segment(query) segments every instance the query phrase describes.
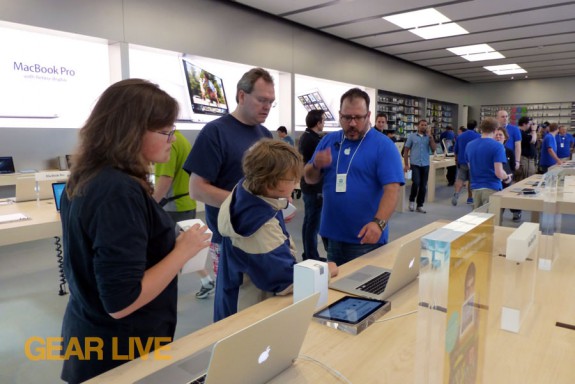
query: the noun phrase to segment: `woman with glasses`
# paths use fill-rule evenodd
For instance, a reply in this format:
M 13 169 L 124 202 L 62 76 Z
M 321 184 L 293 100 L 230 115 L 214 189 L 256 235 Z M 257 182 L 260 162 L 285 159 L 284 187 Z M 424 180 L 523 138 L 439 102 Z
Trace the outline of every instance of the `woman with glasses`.
M 206 227 L 195 226 L 176 237 L 170 217 L 152 197 L 153 189 L 149 181 L 151 162 L 166 162 L 169 158 L 174 132 L 173 124 L 178 114 L 178 106 L 175 100 L 155 85 L 144 80 L 130 79 L 113 84 L 101 96 L 80 132 L 80 142 L 62 200 L 61 212 L 64 248 L 64 267 L 71 294 L 63 320 L 62 331 L 63 343 L 62 352 L 64 363 L 61 378 L 70 383 L 82 382 L 171 341 L 174 335 L 177 317 L 177 274 L 184 264 L 201 250 L 209 245 Z

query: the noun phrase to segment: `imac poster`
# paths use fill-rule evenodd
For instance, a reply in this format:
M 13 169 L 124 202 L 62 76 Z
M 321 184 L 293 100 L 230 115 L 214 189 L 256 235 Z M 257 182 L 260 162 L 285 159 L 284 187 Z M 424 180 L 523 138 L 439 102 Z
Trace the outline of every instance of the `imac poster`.
M 31 28 L 3 23 L 0 26 L 0 45 L 3 51 L 0 60 L 0 127 L 53 128 L 77 128 L 81 127 L 101 93 L 110 85 L 110 67 L 107 41 L 103 40 L 36 28 Z
M 235 98 L 237 84 L 243 74 L 252 68 L 251 66 L 187 54 L 134 45 L 130 45 L 129 51 L 130 61 L 130 77 L 135 77 L 147 79 L 155 83 L 177 100 L 180 106 L 180 113 L 177 124 L 179 129 L 199 130 L 207 123 L 233 111 L 237 105 Z M 273 131 L 279 124 L 279 112 L 277 107 L 271 109 L 267 119 L 263 125 Z M 278 71 L 268 70 L 274 79 L 276 100 L 279 98 L 280 87 Z

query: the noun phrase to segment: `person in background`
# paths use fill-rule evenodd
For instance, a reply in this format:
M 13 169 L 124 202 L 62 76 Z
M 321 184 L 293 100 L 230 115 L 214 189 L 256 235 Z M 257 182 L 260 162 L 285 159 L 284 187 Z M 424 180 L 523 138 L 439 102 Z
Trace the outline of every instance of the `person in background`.
M 64 270 L 69 285 L 70 295 L 62 323 L 62 351 L 79 346 L 93 345 L 96 339 L 101 348 L 97 358 L 81 359 L 82 354 L 74 354 L 64 359 L 61 378 L 70 383 L 84 382 L 127 361 L 116 356 L 140 356 L 140 350 L 133 348 L 134 339 L 142 345 L 155 345 L 158 340 L 166 344 L 173 340 L 177 319 L 177 275 L 186 262 L 209 245 L 207 227 L 194 226 L 176 236 L 173 221 L 152 197 L 153 188 L 149 181 L 151 162 L 160 163 L 169 161 L 171 144 L 174 139 L 174 123 L 178 115 L 178 102 L 154 84 L 142 79 L 128 79 L 116 83 L 107 88 L 96 103 L 79 134 L 79 146 L 61 202 L 61 215 L 64 251 Z
M 461 190 L 465 182 L 467 182 L 467 187 L 468 193 L 467 204 L 473 204 L 473 200 L 471 188 L 471 183 L 468 164 L 466 160 L 465 153 L 467 145 L 472 141 L 482 137 L 475 130 L 477 123 L 475 120 L 470 120 L 467 125 L 467 130 L 457 137 L 454 148 L 454 152 L 457 169 L 457 174 L 454 188 L 455 190 L 451 202 L 453 206 L 457 205 Z
M 555 137 L 557 144 L 557 156 L 563 161 L 569 161 L 571 158 L 571 154 L 573 150 L 573 145 L 574 143 L 573 136 L 567 133 L 567 129 L 564 125 L 560 125 L 558 129 L 558 133 Z
M 548 128 L 548 133 L 544 137 L 541 146 L 541 150 L 538 171 L 539 174 L 543 174 L 547 172 L 549 167 L 557 164 L 560 165 L 564 162 L 557 156 L 557 142 L 555 138 L 558 132 L 558 125 L 555 123 L 551 123 Z
M 319 142 L 313 157 L 305 166 L 304 171 L 306 184 L 315 184 L 323 180 L 323 204 L 320 228 L 320 234 L 328 240 L 328 260 L 340 265 L 367 253 L 387 243 L 389 230 L 387 224 L 396 207 L 399 196 L 400 186 L 404 184 L 404 179 L 399 152 L 393 143 L 385 136 L 370 128 L 369 94 L 358 88 L 352 88 L 341 95 L 339 117 L 342 129 L 328 134 Z
M 504 147 L 506 156 L 507 162 L 503 164 L 504 171 L 508 174 L 513 174 L 510 164 L 515 164 L 515 159 L 513 151 L 506 147 Z M 495 140 L 504 146 L 505 142 L 509 137 L 505 129 L 506 128 L 498 127 L 495 133 L 494 138 Z M 510 210 L 513 216 L 512 220 L 515 222 L 521 221 L 521 210 L 511 209 Z M 502 181 L 502 188 L 504 189 L 508 187 L 514 183 L 514 181 L 510 182 Z
M 296 252 L 294 243 L 287 231 L 282 210 L 286 208 L 293 189 L 301 177 L 303 166 L 302 156 L 291 146 L 276 140 L 262 139 L 248 150 L 243 160 L 243 171 L 245 175 L 222 204 L 218 218 L 218 228 L 223 237 L 222 248 L 214 307 L 214 321 L 218 321 L 274 295 L 284 295 L 293 291 L 293 267 L 296 262 L 295 256 Z M 330 263 L 329 267 L 331 276 L 335 276 L 337 272 L 336 264 Z
M 449 153 L 453 153 L 453 147 L 455 143 L 455 134 L 452 127 L 448 125 L 445 129 L 440 136 L 440 143 L 443 149 L 443 153 L 447 154 Z M 455 182 L 457 167 L 458 166 L 454 165 L 447 168 L 446 177 L 448 182 L 448 186 L 453 186 Z
M 196 218 L 196 201 L 190 198 L 189 193 L 189 176 L 182 168 L 183 165 L 192 147 L 188 140 L 179 131 L 175 131 L 174 139 L 171 144 L 170 157 L 169 161 L 155 164 L 155 183 L 153 197 L 164 209 L 170 216 L 175 223 Z M 202 287 L 196 294 L 197 299 L 205 299 L 214 291 L 215 285 L 210 275 L 204 268 L 197 272 L 200 277 Z
M 206 206 L 206 222 L 213 234 L 209 255 L 213 262 L 214 273 L 217 281 L 217 266 L 219 258 L 221 238 L 217 226 L 217 219 L 220 205 L 230 193 L 233 188 L 243 176 L 241 162 L 245 151 L 258 140 L 265 137 L 272 138 L 271 132 L 262 125 L 275 104 L 274 80 L 268 72 L 261 68 L 253 68 L 244 74 L 237 84 L 236 95 L 237 107 L 232 113 L 221 117 L 205 125 L 200 132 L 184 165 L 184 170 L 190 174 L 190 196 L 196 200 L 204 202 Z
M 512 174 L 507 174 L 502 166 L 507 162 L 504 147 L 494 140 L 495 131 L 499 127 L 498 120 L 491 118 L 486 118 L 480 123 L 481 138 L 468 143 L 465 154 L 469 166 L 469 170 L 471 178 L 471 186 L 473 193 L 473 208 L 477 209 L 485 204 L 489 203 L 489 196 L 502 189 L 502 182 L 507 183 L 511 183 L 512 179 Z
M 288 135 L 287 128 L 284 126 L 280 126 L 277 130 L 278 135 L 281 140 L 287 143 L 292 146 L 296 145 L 295 144 L 293 138 L 292 138 Z
M 387 129 L 385 132 L 386 136 L 395 143 L 396 142 L 398 142 L 398 140 L 396 136 L 396 131 L 392 129 Z
M 536 173 L 536 153 L 537 131 L 535 124 L 525 115 L 518 120 L 518 125 L 520 129 L 522 137 L 521 146 L 521 157 L 520 162 L 521 178 L 523 179 L 531 176 Z
M 378 131 L 382 133 L 386 133 L 386 131 L 388 128 L 387 120 L 387 116 L 386 114 L 382 112 L 378 112 L 376 116 L 374 128 Z
M 456 137 L 458 137 L 467 130 L 467 127 L 463 126 L 460 126 L 458 129 Z
M 515 165 L 510 166 L 515 172 L 519 170 L 520 165 L 521 151 L 521 133 L 518 127 L 513 125 L 509 124 L 509 116 L 507 111 L 503 110 L 499 110 L 497 113 L 497 120 L 500 127 L 505 128 L 509 137 L 505 144 L 506 147 L 513 151 L 516 160 Z
M 303 194 L 304 208 L 304 218 L 302 228 L 303 260 L 310 259 L 320 260 L 320 256 L 317 249 L 318 243 L 317 239 L 319 231 L 323 202 L 322 189 L 322 182 L 315 184 L 307 184 L 302 174 L 300 185 Z M 306 130 L 301 136 L 299 142 L 299 151 L 303 158 L 304 165 L 310 161 L 321 138 L 320 134 L 323 132 L 325 118 L 323 110 L 311 110 L 306 117 Z
M 404 146 L 404 173 L 412 169 L 412 182 L 411 191 L 409 197 L 409 210 L 421 213 L 427 213 L 423 208 L 426 195 L 430 164 L 430 154 L 435 152 L 436 148 L 436 144 L 431 131 L 431 127 L 429 127 L 426 120 L 420 120 L 418 123 L 418 129 L 416 133 L 410 133 Z

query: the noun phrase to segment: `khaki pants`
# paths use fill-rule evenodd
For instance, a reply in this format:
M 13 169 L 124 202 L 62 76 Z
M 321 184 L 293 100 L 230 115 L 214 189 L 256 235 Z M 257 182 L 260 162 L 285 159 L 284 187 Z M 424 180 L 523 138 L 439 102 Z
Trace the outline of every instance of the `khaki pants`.
M 472 191 L 473 195 L 473 208 L 476 209 L 484 205 L 489 203 L 489 197 L 497 191 L 490 189 L 486 188 L 482 188 L 480 189 L 476 189 Z
M 528 178 L 537 172 L 537 169 L 535 163 L 535 159 L 533 158 L 528 158 L 524 156 L 521 156 L 520 162 L 521 178 L 522 179 Z

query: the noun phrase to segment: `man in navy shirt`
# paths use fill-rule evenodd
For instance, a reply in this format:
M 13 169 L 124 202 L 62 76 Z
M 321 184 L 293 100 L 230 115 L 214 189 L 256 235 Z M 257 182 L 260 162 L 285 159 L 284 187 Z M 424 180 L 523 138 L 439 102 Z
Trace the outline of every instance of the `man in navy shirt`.
M 204 202 L 206 206 L 206 217 L 207 225 L 213 233 L 210 249 L 210 256 L 213 262 L 214 272 L 217 277 L 217 266 L 219 259 L 219 250 L 222 239 L 217 226 L 217 219 L 220 206 L 243 175 L 242 166 L 242 160 L 244 153 L 249 147 L 262 138 L 272 138 L 272 134 L 263 125 L 275 101 L 275 94 L 273 78 L 267 71 L 261 68 L 253 68 L 242 76 L 237 85 L 236 100 L 238 104 L 233 112 L 209 123 L 201 130 L 183 167 L 190 175 L 190 195 L 193 199 Z

